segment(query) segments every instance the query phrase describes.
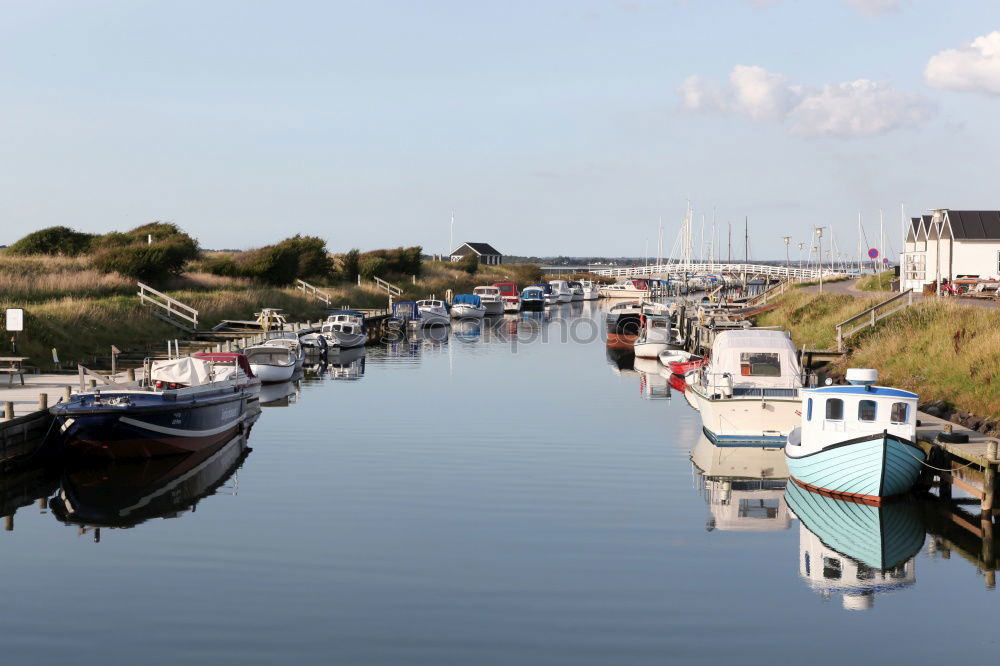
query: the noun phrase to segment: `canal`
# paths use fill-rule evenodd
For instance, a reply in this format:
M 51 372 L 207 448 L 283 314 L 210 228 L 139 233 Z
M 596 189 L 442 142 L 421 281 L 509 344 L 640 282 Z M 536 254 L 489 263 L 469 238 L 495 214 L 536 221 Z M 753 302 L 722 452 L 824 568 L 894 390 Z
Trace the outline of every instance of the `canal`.
M 969 563 L 937 550 L 913 504 L 843 520 L 844 508 L 797 499 L 807 530 L 785 502 L 781 454 L 713 450 L 701 436 L 699 416 L 653 365 L 605 348 L 602 305 L 563 305 L 551 315 L 511 317 L 493 331 L 475 327 L 378 346 L 286 388 L 272 388 L 246 445 L 236 441 L 208 460 L 63 470 L 57 475 L 23 474 L 23 500 L 2 540 L 4 656 L 8 663 L 266 664 L 299 661 L 352 664 L 767 664 L 794 659 L 814 664 L 929 663 L 935 655 L 982 660 L 994 646 L 984 620 L 998 601 Z

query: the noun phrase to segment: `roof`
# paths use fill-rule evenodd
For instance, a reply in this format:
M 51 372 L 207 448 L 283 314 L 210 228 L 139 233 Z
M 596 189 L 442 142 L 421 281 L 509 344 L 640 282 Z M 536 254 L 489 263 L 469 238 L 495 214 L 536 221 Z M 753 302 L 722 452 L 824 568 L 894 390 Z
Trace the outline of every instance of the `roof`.
M 873 386 L 868 389 L 864 386 L 858 385 L 839 385 L 835 386 L 821 387 L 813 389 L 809 389 L 807 393 L 857 394 L 856 395 L 868 396 L 902 398 L 918 399 L 918 395 L 914 393 L 900 389 L 889 387 Z
M 955 239 L 976 240 L 987 240 L 1000 239 L 1000 211 L 958 211 L 948 210 L 947 215 Z
M 457 294 L 453 301 L 453 305 L 457 305 L 461 304 L 472 305 L 477 307 L 481 306 L 481 300 L 479 296 L 474 294 Z
M 461 246 L 451 253 L 453 255 L 458 254 L 463 247 L 468 247 L 473 251 L 480 255 L 500 255 L 501 253 L 487 243 L 471 242 L 466 242 Z

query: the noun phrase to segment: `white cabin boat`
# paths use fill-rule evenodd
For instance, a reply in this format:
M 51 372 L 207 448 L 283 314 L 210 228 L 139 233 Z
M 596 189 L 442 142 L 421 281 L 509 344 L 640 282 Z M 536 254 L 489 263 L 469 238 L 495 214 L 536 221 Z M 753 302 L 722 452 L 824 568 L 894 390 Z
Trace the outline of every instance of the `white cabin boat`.
M 591 280 L 580 280 L 579 282 L 581 286 L 582 293 L 584 301 L 597 300 L 599 297 L 599 288 L 598 284 Z
M 418 322 L 420 326 L 450 325 L 450 316 L 447 305 L 444 300 L 430 299 L 424 299 L 416 301 L 420 315 Z
M 288 348 L 270 345 L 258 345 L 246 348 L 242 352 L 246 357 L 254 374 L 259 377 L 262 383 L 272 383 L 289 381 L 295 373 L 297 360 L 294 352 Z
M 599 288 L 599 296 L 609 298 L 646 298 L 650 297 L 650 280 L 639 278 L 631 278 L 608 285 Z
M 633 346 L 636 358 L 656 359 L 660 353 L 676 345 L 672 332 L 676 330 L 672 325 L 673 319 L 670 315 L 658 315 L 648 314 L 642 316 L 641 324 L 642 328 Z
M 302 369 L 305 358 L 305 351 L 303 346 L 296 335 L 293 333 L 286 337 L 274 338 L 266 340 L 262 346 L 271 346 L 289 350 L 294 355 L 296 369 Z
M 558 302 L 563 303 L 571 302 L 573 299 L 573 294 L 568 282 L 564 280 L 550 280 L 549 283 L 551 285 L 553 293 L 555 294 Z
M 786 333 L 774 330 L 746 329 L 719 332 L 714 339 L 708 362 L 701 371 L 688 376 L 689 393 L 698 406 L 705 434 L 719 446 L 740 446 L 783 445 L 788 433 L 800 423 L 801 394 L 803 375 L 796 350 Z
M 479 296 L 474 294 L 457 294 L 451 305 L 451 317 L 454 319 L 482 319 L 486 313 L 486 309 L 482 304 Z
M 478 286 L 473 289 L 473 293 L 479 297 L 486 315 L 501 315 L 504 311 L 504 304 L 502 298 L 501 290 L 495 286 Z
M 809 490 L 864 503 L 879 504 L 886 498 L 908 492 L 919 475 L 926 454 L 915 444 L 918 395 L 900 389 L 876 386 L 877 372 L 871 369 L 851 369 L 846 373 L 850 386 L 828 386 L 802 391 L 800 426 L 788 435 L 785 451 L 790 474 L 795 481 Z
M 579 281 L 570 281 L 568 284 L 571 291 L 571 300 L 575 302 L 582 301 L 584 300 L 584 293 L 582 285 Z
M 329 341 L 332 346 L 343 348 L 351 348 L 365 345 L 367 341 L 367 333 L 364 323 L 364 313 L 354 310 L 339 310 L 331 313 L 321 327 L 321 334 Z

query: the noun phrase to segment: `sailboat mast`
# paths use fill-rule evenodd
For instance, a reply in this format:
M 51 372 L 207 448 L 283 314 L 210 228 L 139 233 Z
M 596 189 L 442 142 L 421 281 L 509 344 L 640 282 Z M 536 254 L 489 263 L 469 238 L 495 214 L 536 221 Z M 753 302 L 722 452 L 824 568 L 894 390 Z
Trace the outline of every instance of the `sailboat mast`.
M 885 258 L 884 233 L 884 226 L 883 211 L 880 207 L 880 234 L 879 249 L 880 257 L 882 260 L 879 264 L 884 265 L 885 263 Z

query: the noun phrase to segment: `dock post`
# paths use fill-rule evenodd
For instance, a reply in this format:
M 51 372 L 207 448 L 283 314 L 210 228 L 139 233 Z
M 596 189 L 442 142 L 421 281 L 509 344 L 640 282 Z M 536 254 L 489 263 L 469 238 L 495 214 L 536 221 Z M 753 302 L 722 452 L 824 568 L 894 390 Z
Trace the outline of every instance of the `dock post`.
M 943 500 L 950 501 L 952 497 L 952 490 L 951 486 L 952 476 L 952 464 L 950 454 L 945 454 L 944 458 L 947 462 L 946 466 L 949 471 L 939 473 L 939 488 L 938 490 L 939 498 Z
M 10 420 L 14 418 L 14 411 L 13 402 L 7 400 L 4 404 L 4 420 Z
M 129 382 L 133 382 L 136 381 L 135 373 L 135 369 L 130 367 L 127 371 L 127 378 Z
M 996 439 L 992 439 L 987 442 L 987 448 L 986 453 L 987 463 L 984 469 L 982 512 L 991 516 L 994 504 L 994 500 L 996 481 L 996 467 L 998 448 L 998 443 Z
M 72 387 L 68 385 L 64 387 L 64 399 L 68 401 L 71 397 L 72 393 Z
M 43 411 L 48 409 L 48 393 L 40 393 L 38 400 L 38 407 L 39 411 Z
M 4 531 L 13 531 L 14 525 L 13 515 L 5 515 L 4 518 Z

